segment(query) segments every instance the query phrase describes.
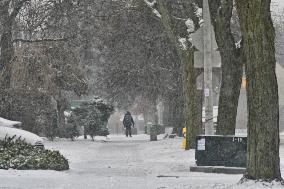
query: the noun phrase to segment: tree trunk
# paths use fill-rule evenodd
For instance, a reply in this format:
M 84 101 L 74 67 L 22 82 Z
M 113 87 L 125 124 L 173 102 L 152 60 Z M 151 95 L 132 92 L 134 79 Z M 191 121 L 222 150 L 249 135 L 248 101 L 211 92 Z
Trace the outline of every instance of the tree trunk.
M 202 125 L 202 106 L 203 98 L 202 100 L 203 94 L 203 90 L 196 90 L 194 99 L 195 103 L 190 106 L 195 106 L 193 107 L 189 108 L 194 110 L 194 112 L 190 115 L 195 116 L 195 119 L 192 120 L 193 122 L 189 124 L 193 124 L 194 126 L 195 127 L 191 127 L 186 136 L 190 135 L 188 136 L 190 137 L 186 139 L 187 141 L 186 148 L 188 148 L 188 144 L 190 149 L 195 149 L 196 147 L 196 136 L 204 133 Z
M 186 102 L 184 110 L 184 124 L 187 129 L 187 136 L 186 151 L 190 148 L 195 148 L 195 137 L 198 133 L 195 132 L 199 129 L 197 114 L 196 97 L 196 82 L 194 65 L 193 56 L 194 51 L 192 47 L 185 49 L 181 48 L 178 42 L 179 37 L 179 33 L 183 33 L 183 31 L 178 31 L 178 30 L 173 23 L 171 15 L 166 3 L 164 0 L 158 0 L 158 6 L 161 16 L 161 20 L 164 27 L 168 34 L 169 39 L 171 40 L 174 45 L 180 59 L 182 65 L 181 68 L 182 68 L 183 90 L 185 101 Z M 187 6 L 191 3 L 184 1 L 183 5 L 187 10 L 191 8 Z M 187 18 L 193 15 L 183 15 Z M 192 142 L 194 143 L 191 146 L 190 143 Z M 191 138 L 191 140 L 188 139 Z
M 3 29 L 0 41 L 0 50 L 1 48 L 0 57 L 0 85 L 2 89 L 6 89 L 10 87 L 11 73 L 11 63 L 14 55 L 14 51 L 12 39 L 12 25 L 13 23 L 10 18 L 9 13 L 9 3 L 2 3 L 4 4 L 0 6 L 1 24 Z
M 86 126 L 84 126 L 84 139 L 88 139 L 87 138 Z
M 243 35 L 244 51 L 247 62 L 246 67 L 247 78 L 248 110 L 248 147 L 247 172 L 244 178 L 259 180 L 265 180 L 269 181 L 274 180 L 281 180 L 281 175 L 279 163 L 279 111 L 278 88 L 277 80 L 275 70 L 276 65 L 274 44 L 275 34 L 271 17 L 270 8 L 271 0 L 238 0 L 237 2 L 236 0 L 238 12 L 240 19 L 241 30 Z
M 59 90 L 58 95 L 56 98 L 57 105 L 58 119 L 58 126 L 59 128 L 63 128 L 65 124 L 65 117 L 64 112 L 68 107 L 68 100 L 62 96 L 61 91 L 60 92 Z
M 22 8 L 26 3 L 30 1 L 31 0 L 23 0 L 12 3 L 12 1 L 8 0 L 9 1 L 4 1 L 0 2 L 0 23 L 2 26 L 2 31 L 0 41 L 0 50 L 1 48 L 0 57 L 0 87 L 2 90 L 10 87 L 11 79 L 11 64 L 13 60 L 14 55 L 13 38 L 12 32 L 13 30 L 13 25 L 15 22 L 17 16 Z
M 221 57 L 222 79 L 219 98 L 218 115 L 218 121 L 216 134 L 223 135 L 234 135 L 235 133 L 237 112 L 241 83 L 243 63 L 240 57 L 239 49 L 236 48 L 235 42 L 232 34 L 231 27 L 231 23 L 233 4 L 233 0 L 227 0 L 225 1 L 218 0 L 214 1 L 209 1 L 210 10 L 211 18 L 211 22 L 214 28 L 216 39 Z
M 63 101 L 65 100 L 58 100 L 57 103 L 58 119 L 58 126 L 59 128 L 63 128 L 65 124 L 65 117 L 64 112 L 66 109 L 66 102 Z
M 184 68 L 185 72 L 184 77 L 185 75 L 185 89 L 186 101 L 185 112 L 186 138 L 186 143 L 185 150 L 194 149 L 195 147 L 195 139 L 198 134 L 200 134 L 200 126 L 202 126 L 198 123 L 197 102 L 198 102 L 196 96 L 197 98 L 196 81 L 196 77 L 194 65 L 194 50 L 192 49 L 185 54 L 185 58 L 183 61 L 185 66 Z

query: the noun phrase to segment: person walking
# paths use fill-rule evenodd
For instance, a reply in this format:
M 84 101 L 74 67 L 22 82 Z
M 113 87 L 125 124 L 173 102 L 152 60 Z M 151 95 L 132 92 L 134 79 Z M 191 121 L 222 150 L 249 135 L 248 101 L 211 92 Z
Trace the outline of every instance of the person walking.
M 123 122 L 124 128 L 126 129 L 125 132 L 127 138 L 129 134 L 130 137 L 132 137 L 131 132 L 131 127 L 135 128 L 134 127 L 134 121 L 132 117 L 130 112 L 128 111 L 127 111 L 124 117 Z

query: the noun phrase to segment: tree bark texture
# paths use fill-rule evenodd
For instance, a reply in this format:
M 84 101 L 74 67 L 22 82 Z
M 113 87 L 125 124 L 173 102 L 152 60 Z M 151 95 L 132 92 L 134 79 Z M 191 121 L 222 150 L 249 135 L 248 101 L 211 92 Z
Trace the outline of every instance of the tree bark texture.
M 65 98 L 60 94 L 58 99 L 56 99 L 57 105 L 58 121 L 58 126 L 59 128 L 63 128 L 65 125 L 65 117 L 64 112 L 68 107 L 68 102 L 66 98 Z M 59 93 L 61 93 L 60 91 Z
M 191 148 L 195 148 L 195 137 L 199 134 L 199 130 L 200 124 L 198 124 L 197 110 L 196 101 L 196 81 L 193 57 L 194 49 L 191 47 L 187 49 L 182 49 L 178 41 L 179 37 L 183 34 L 183 31 L 179 31 L 179 30 L 173 22 L 169 9 L 165 0 L 159 0 L 158 5 L 159 11 L 161 15 L 161 20 L 168 34 L 169 38 L 175 46 L 182 65 L 183 92 L 186 104 L 185 103 L 184 116 L 184 123 L 187 130 L 186 137 L 187 135 L 187 141 L 185 149 L 188 150 Z M 182 4 L 187 12 L 190 7 L 188 2 Z M 183 15 L 185 17 L 189 17 L 193 15 Z M 189 34 L 184 34 L 187 35 Z
M 196 136 L 200 134 L 201 132 L 202 119 L 200 114 L 198 114 L 198 103 L 202 101 L 198 101 L 198 96 L 196 87 L 196 83 L 197 75 L 194 70 L 195 70 L 194 65 L 194 49 L 190 49 L 185 55 L 185 60 L 184 58 L 185 65 L 184 69 L 185 73 L 185 93 L 186 97 L 185 114 L 186 112 L 185 119 L 185 124 L 187 129 L 186 132 L 186 144 L 185 149 L 187 150 L 191 149 L 195 149 L 196 145 Z M 198 119 L 199 117 L 200 115 L 200 119 Z
M 0 25 L 1 23 L 3 29 L 0 40 L 0 50 L 1 48 L 0 57 L 0 84 L 2 89 L 6 89 L 9 88 L 10 84 L 11 72 L 11 65 L 10 65 L 14 55 L 14 51 L 12 39 L 12 25 L 13 23 L 10 17 L 9 12 L 9 2 L 7 3 L 2 3 L 0 6 L 0 16 L 1 14 Z
M 14 55 L 13 38 L 12 32 L 13 30 L 13 25 L 17 16 L 22 8 L 25 4 L 26 3 L 30 1 L 31 0 L 20 0 L 13 3 L 9 0 L 5 1 L 0 2 L 0 23 L 2 26 L 2 31 L 0 41 L 0 46 L 1 50 L 0 55 L 0 87 L 2 90 L 10 87 L 11 77 L 11 64 L 13 60 Z M 10 7 L 11 3 L 13 6 L 13 8 Z
M 231 23 L 233 4 L 233 0 L 217 0 L 213 1 L 209 1 L 210 10 L 211 18 L 211 22 L 214 28 L 216 40 L 221 57 L 222 79 L 219 98 L 218 115 L 218 122 L 217 127 L 216 134 L 221 135 L 234 135 L 235 133 L 237 113 L 238 103 L 240 93 L 243 64 L 241 57 L 240 50 L 236 48 L 235 42 L 232 34 L 231 27 Z
M 241 29 L 243 36 L 244 51 L 247 62 L 246 67 L 247 78 L 248 110 L 248 147 L 247 172 L 245 178 L 257 180 L 265 180 L 269 181 L 274 180 L 281 180 L 281 176 L 279 164 L 279 111 L 278 88 L 277 80 L 275 70 L 276 66 L 274 40 L 275 38 L 275 33 L 271 17 L 270 8 L 271 0 L 236 0 L 240 21 Z

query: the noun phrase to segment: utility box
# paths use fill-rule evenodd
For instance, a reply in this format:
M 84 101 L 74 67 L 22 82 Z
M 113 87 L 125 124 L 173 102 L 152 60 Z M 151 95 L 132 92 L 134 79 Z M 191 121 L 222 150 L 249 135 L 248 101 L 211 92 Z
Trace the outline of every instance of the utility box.
M 197 166 L 215 166 L 238 167 L 246 167 L 247 151 L 247 137 L 243 136 L 225 136 L 219 135 L 213 136 L 201 135 L 196 137 L 196 148 L 195 157 Z

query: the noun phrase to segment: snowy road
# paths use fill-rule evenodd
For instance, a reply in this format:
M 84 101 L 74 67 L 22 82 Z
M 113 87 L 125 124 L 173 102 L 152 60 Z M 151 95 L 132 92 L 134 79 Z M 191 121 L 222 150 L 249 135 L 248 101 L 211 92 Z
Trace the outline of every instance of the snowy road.
M 8 188 L 15 189 L 106 189 L 179 189 L 234 188 L 242 175 L 207 174 L 203 173 L 190 173 L 189 170 L 190 165 L 194 165 L 194 151 L 185 151 L 179 148 L 181 139 L 174 139 L 160 140 L 157 142 L 149 142 L 147 135 L 139 135 L 127 140 L 124 136 L 111 136 L 107 142 L 98 141 L 94 142 L 81 140 L 73 142 L 68 141 L 46 142 L 46 147 L 58 150 L 68 158 L 70 162 L 70 170 L 62 172 L 52 171 L 34 171 L 0 170 L 0 189 Z M 252 186 L 248 188 L 256 188 Z

